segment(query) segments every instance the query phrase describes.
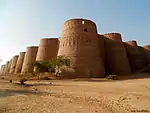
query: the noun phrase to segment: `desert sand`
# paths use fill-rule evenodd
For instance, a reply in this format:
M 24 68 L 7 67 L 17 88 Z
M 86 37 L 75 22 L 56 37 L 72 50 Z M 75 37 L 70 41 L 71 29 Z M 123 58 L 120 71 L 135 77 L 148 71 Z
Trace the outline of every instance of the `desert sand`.
M 27 86 L 18 85 L 19 81 L 13 81 L 13 83 L 9 83 L 9 81 L 4 79 L 0 79 L 0 113 L 141 113 L 145 112 L 146 113 L 150 113 L 150 78 L 146 78 L 144 79 L 121 80 L 114 81 L 116 80 L 96 79 L 85 79 L 63 80 L 56 80 L 50 81 L 52 80 L 44 81 L 27 81 Z

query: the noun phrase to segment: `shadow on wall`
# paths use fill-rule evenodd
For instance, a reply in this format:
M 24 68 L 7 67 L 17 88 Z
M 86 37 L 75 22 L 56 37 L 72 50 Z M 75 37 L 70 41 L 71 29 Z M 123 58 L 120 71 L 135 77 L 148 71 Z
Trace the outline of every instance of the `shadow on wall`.
M 125 43 L 125 47 L 127 52 L 127 54 L 129 61 L 132 71 L 133 72 L 137 72 L 144 68 L 148 66 L 148 62 L 146 56 L 146 50 L 145 52 L 144 48 L 141 47 L 131 43 L 136 43 L 136 41 L 129 41 Z

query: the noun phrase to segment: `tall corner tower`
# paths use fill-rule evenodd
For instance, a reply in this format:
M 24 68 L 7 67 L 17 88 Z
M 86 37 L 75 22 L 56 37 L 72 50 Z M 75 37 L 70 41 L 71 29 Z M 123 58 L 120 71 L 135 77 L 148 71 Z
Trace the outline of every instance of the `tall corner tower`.
M 96 25 L 95 23 L 89 20 L 83 19 L 71 19 L 67 21 L 66 21 L 63 26 L 63 29 L 61 37 L 59 39 L 59 46 L 58 55 L 62 55 L 67 57 L 70 58 L 71 62 L 71 67 L 73 70 L 73 75 L 76 77 L 103 77 L 104 75 L 104 68 L 101 54 L 100 53 L 99 39 L 98 37 Z M 72 75 L 70 74 L 69 74 L 70 76 Z

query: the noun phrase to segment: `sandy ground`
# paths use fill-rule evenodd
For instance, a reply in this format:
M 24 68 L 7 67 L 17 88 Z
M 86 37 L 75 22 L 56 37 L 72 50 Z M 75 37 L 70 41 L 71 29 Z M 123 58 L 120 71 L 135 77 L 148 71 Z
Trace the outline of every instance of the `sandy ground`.
M 16 85 L 17 81 L 11 85 L 8 80 L 4 80 L 0 79 L 0 113 L 141 113 L 145 112 L 146 113 L 150 113 L 150 78 L 145 79 L 140 79 L 116 81 L 100 79 L 89 79 L 85 80 L 81 79 L 71 80 L 64 80 L 52 81 L 52 84 L 50 84 L 50 81 L 28 81 L 28 86 L 24 86 Z

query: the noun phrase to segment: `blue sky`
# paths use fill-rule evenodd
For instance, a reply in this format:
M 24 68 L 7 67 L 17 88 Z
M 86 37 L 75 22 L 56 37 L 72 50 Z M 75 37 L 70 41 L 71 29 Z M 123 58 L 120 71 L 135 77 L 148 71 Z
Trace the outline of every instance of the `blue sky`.
M 53 38 L 54 37 L 58 37 L 61 35 L 62 27 L 63 23 L 67 20 L 71 18 L 84 18 L 92 20 L 97 24 L 98 33 L 118 32 L 122 34 L 123 41 L 132 40 L 137 40 L 139 45 L 145 45 L 150 44 L 150 0 L 0 0 L 0 56 L 3 60 L 2 64 L 11 59 L 15 55 L 19 54 L 20 51 L 25 51 L 27 46 L 35 45 L 39 45 L 40 38 L 49 37 Z

